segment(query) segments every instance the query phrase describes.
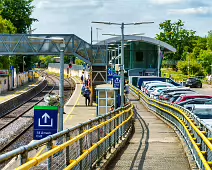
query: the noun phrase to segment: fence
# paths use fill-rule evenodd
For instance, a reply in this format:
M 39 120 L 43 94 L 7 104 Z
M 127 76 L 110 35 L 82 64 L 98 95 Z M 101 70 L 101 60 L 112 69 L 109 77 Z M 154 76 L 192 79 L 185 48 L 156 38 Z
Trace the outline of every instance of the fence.
M 144 94 L 137 88 L 131 85 L 130 88 L 134 95 L 138 97 L 141 102 L 143 102 L 146 106 L 148 108 L 162 117 L 166 120 L 173 124 L 179 131 L 183 137 L 187 145 L 190 150 L 197 165 L 200 169 L 204 169 L 207 170 L 211 169 L 212 163 L 212 143 L 211 145 L 212 139 L 212 131 L 211 127 L 207 125 L 196 116 L 194 114 L 180 106 L 174 105 L 161 101 L 156 100 L 150 98 Z
M 35 143 L 24 146 L 0 156 L 0 163 L 10 158 L 19 157 L 21 166 L 17 168 L 17 170 L 30 169 L 40 169 L 38 170 L 46 169 L 50 170 L 51 169 L 78 169 L 82 170 L 91 169 L 95 167 L 100 165 L 101 160 L 105 158 L 108 153 L 118 144 L 127 136 L 132 129 L 133 125 L 134 113 L 134 109 L 132 105 L 127 105 L 126 107 L 118 109 L 114 111 L 74 127 L 50 136 L 39 141 Z M 33 155 L 36 150 L 40 149 L 45 144 L 47 149 L 42 155 L 28 158 Z

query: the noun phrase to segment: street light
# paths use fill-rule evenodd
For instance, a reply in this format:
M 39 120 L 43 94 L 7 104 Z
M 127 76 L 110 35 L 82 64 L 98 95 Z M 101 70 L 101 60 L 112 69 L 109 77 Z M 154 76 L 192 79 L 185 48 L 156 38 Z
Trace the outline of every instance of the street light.
M 64 54 L 65 42 L 64 38 L 58 37 L 43 38 L 41 37 L 28 37 L 31 39 L 36 39 L 49 40 L 59 44 L 60 46 L 60 54 L 59 52 L 60 58 L 60 75 L 59 92 L 60 103 L 59 108 L 59 126 L 58 131 L 62 131 L 63 129 L 63 121 L 64 105 Z
M 24 67 L 25 63 L 24 58 L 27 56 L 23 56 L 23 73 L 24 71 Z
M 121 81 L 120 92 L 121 100 L 121 107 L 125 106 L 124 105 L 124 26 L 127 25 L 135 25 L 148 24 L 155 23 L 153 22 L 144 22 L 128 23 L 120 23 L 104 22 L 98 22 L 94 21 L 96 22 L 93 21 L 92 23 L 99 24 L 114 25 L 120 25 L 121 27 L 121 67 L 120 65 Z

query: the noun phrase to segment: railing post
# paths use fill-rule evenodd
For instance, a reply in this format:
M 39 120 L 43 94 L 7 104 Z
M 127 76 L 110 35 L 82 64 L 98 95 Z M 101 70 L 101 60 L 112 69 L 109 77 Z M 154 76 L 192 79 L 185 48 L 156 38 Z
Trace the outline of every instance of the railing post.
M 49 157 L 47 161 L 48 166 L 47 164 L 47 170 L 51 170 L 52 162 L 52 157 Z M 50 140 L 47 144 L 47 149 L 48 151 L 52 149 L 52 140 Z
M 27 162 L 28 158 L 28 151 L 25 151 L 25 152 L 21 154 L 20 163 L 20 165 L 22 165 Z
M 107 141 L 105 141 L 104 144 L 104 149 L 105 147 L 104 152 L 104 159 L 106 159 L 107 151 Z M 104 137 L 107 135 L 106 130 L 107 130 L 106 127 L 107 126 L 106 124 L 103 128 Z M 107 117 L 105 115 L 104 119 L 105 123 L 107 121 Z
M 114 134 L 114 139 L 113 146 L 115 149 L 116 143 L 116 137 L 118 132 L 116 130 Z M 113 121 L 113 128 L 115 129 L 117 122 L 116 124 L 117 120 L 115 118 Z M 115 111 L 113 116 L 117 115 L 116 114 L 116 113 Z
M 66 165 L 67 167 L 70 163 L 69 160 L 70 162 L 69 153 L 69 147 L 70 146 L 66 147 L 65 157 Z M 65 137 L 66 138 L 66 142 L 70 140 L 70 136 L 69 132 L 68 132 Z
M 100 164 L 100 160 L 99 162 L 100 156 L 100 149 L 98 145 L 97 150 L 97 158 L 98 160 L 97 164 L 99 167 Z M 99 142 L 100 138 L 100 128 L 98 128 L 98 138 L 97 136 Z M 99 118 L 98 121 L 98 126 L 101 122 L 100 119 L 102 118 Z
M 91 151 L 90 156 L 90 169 L 94 168 L 92 166 L 92 165 L 93 161 L 92 163 L 93 159 L 92 157 L 93 155 Z M 89 137 L 90 135 L 90 148 L 93 144 L 92 133 L 90 133 Z M 92 127 L 92 123 L 89 124 L 89 129 L 93 128 Z
M 120 136 L 119 130 L 121 129 L 118 129 L 117 132 L 116 142 L 118 145 L 119 141 L 119 134 Z M 116 122 L 116 126 L 120 125 L 119 124 L 119 120 L 120 118 L 121 117 L 117 118 Z M 120 110 L 118 113 L 119 115 Z
M 111 144 L 111 140 L 112 136 L 110 136 L 109 139 L 109 153 L 111 153 L 111 146 L 112 148 Z M 109 134 L 111 131 L 111 126 L 112 122 L 110 122 L 109 125 Z M 110 120 L 112 117 L 112 113 L 110 111 Z
M 80 155 L 82 155 L 83 151 L 83 141 L 82 140 L 84 139 L 80 139 L 79 141 L 80 149 Z M 80 126 L 79 130 L 79 134 L 83 133 L 83 126 Z M 80 170 L 83 170 L 82 163 L 82 161 L 80 161 Z
M 123 131 L 123 127 L 124 126 L 120 127 L 120 135 L 119 139 L 122 140 Z M 125 114 L 122 114 L 119 119 L 119 123 L 120 125 L 123 121 L 123 115 Z M 125 111 L 124 110 L 123 106 L 121 109 L 121 112 Z

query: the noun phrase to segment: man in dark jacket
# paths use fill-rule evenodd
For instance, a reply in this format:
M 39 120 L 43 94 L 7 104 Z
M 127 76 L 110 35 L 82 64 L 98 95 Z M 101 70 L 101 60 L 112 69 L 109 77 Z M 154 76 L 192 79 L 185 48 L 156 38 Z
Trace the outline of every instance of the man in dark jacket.
M 85 103 L 87 107 L 90 103 L 90 96 L 91 92 L 88 86 L 87 85 L 84 92 L 85 102 Z

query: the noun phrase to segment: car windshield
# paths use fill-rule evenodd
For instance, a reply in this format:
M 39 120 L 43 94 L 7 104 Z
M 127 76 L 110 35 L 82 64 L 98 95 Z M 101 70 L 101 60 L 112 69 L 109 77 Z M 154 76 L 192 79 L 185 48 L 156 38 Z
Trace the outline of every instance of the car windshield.
M 176 104 L 178 102 L 181 102 L 179 101 L 183 98 L 182 97 L 178 97 L 176 101 L 175 99 Z
M 192 112 L 201 119 L 212 119 L 212 108 L 203 108 L 199 109 L 200 108 L 196 109 Z

